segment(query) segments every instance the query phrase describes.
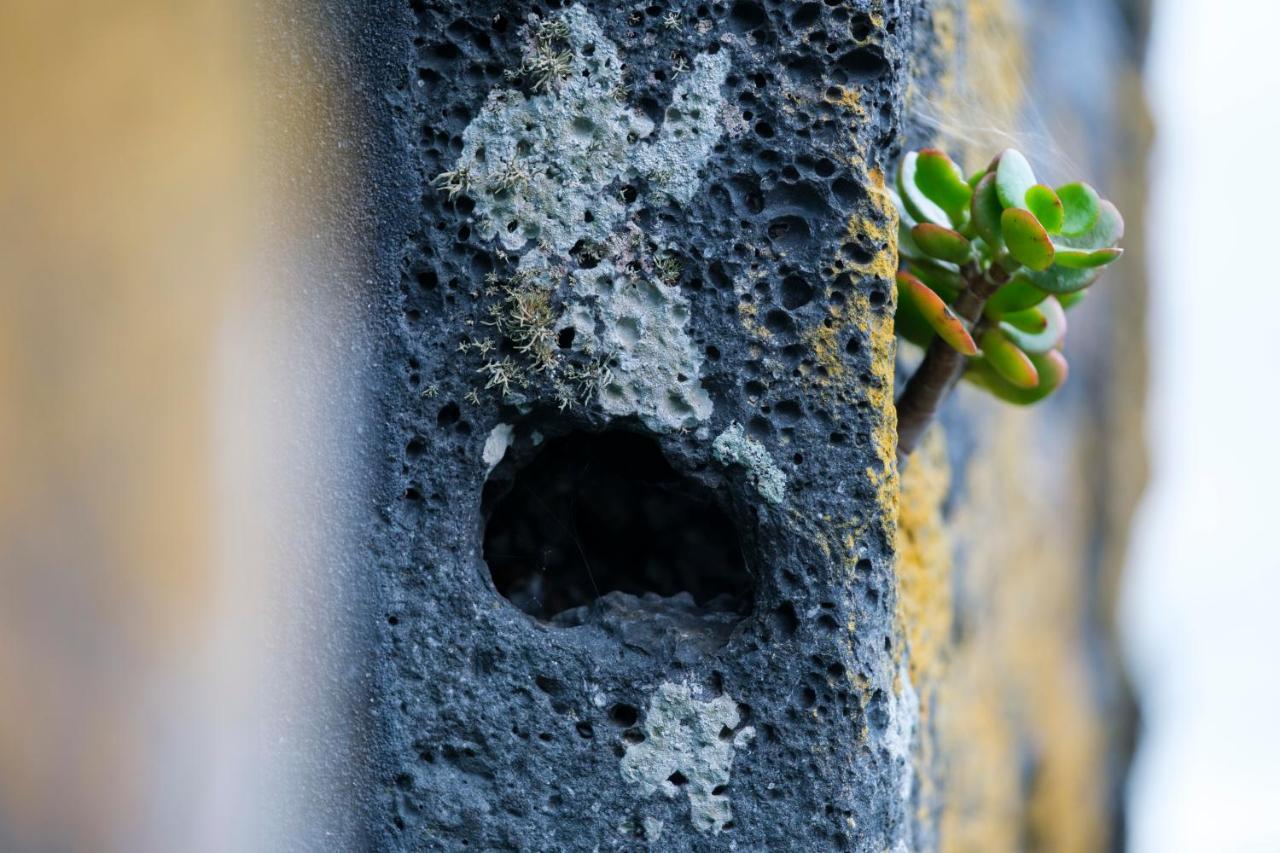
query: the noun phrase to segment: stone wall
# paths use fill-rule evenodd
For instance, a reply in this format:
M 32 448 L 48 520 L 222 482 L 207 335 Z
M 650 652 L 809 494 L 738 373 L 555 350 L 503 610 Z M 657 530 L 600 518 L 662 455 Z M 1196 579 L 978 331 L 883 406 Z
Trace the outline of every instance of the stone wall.
M 369 571 L 386 622 L 373 656 L 377 775 L 368 792 L 375 845 L 391 849 L 1098 849 L 1115 842 L 1132 715 L 1110 630 L 1110 602 L 1142 465 L 1136 427 L 1141 398 L 1140 173 L 1146 137 L 1135 74 L 1136 18 L 1107 3 L 897 2 L 513 3 L 420 1 L 337 18 L 348 33 L 340 51 L 377 43 L 352 76 L 353 101 L 392 138 L 373 137 L 366 166 L 376 186 L 404 188 L 376 221 L 377 251 L 400 264 L 393 281 L 373 283 L 386 347 L 376 415 L 386 463 Z M 1036 412 L 1017 412 L 964 390 L 899 479 L 894 450 L 893 384 L 897 354 L 892 332 L 895 216 L 883 188 L 904 145 L 941 140 L 972 167 L 1008 142 L 1008 132 L 1055 179 L 1079 170 L 1119 202 L 1130 219 L 1129 257 L 1076 315 L 1069 388 Z

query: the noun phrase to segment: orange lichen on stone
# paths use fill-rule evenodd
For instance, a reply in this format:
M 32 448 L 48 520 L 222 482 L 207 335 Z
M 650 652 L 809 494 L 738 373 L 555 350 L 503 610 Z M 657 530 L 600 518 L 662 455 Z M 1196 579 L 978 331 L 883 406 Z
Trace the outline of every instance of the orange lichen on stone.
M 821 322 L 809 332 L 809 342 L 813 349 L 815 357 L 815 363 L 823 369 L 827 380 L 840 382 L 845 378 L 846 368 L 839 354 L 840 323 L 843 319 L 843 312 L 833 307 L 828 313 L 836 323 L 829 325 Z
M 856 115 L 862 118 L 866 117 L 865 109 L 861 102 L 861 94 L 858 89 L 851 87 L 837 87 L 837 94 L 834 99 L 838 103 L 850 109 Z
M 892 316 L 872 321 L 871 336 L 873 350 L 872 367 L 873 381 L 867 389 L 867 399 L 881 416 L 875 419 L 871 435 L 879 466 L 867 466 L 865 473 L 875 488 L 881 521 L 887 541 L 893 542 L 896 536 L 899 496 L 897 458 L 897 421 L 893 395 L 893 378 L 895 350 Z M 866 299 L 860 293 L 854 302 Z

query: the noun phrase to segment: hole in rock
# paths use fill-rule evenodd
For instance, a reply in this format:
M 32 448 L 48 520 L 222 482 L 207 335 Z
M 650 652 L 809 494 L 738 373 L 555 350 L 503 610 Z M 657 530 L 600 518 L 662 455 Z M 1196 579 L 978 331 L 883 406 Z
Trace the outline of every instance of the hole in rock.
M 613 431 L 597 433 L 577 432 L 547 441 L 530 463 L 513 472 L 501 465 L 486 487 L 483 508 L 488 519 L 484 535 L 484 553 L 496 590 L 528 615 L 565 625 L 581 624 L 593 610 L 615 621 L 663 620 L 679 626 L 700 621 L 728 631 L 750 607 L 752 580 L 746 567 L 739 532 L 710 490 L 673 469 L 654 440 L 639 434 Z M 601 600 L 600 607 L 564 613 Z

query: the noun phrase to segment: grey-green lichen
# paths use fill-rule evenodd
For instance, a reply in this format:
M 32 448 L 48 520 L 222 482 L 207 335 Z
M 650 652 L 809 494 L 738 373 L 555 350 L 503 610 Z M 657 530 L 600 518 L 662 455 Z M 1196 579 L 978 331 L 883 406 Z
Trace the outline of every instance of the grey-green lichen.
M 692 74 L 676 86 L 657 138 L 652 145 L 638 147 L 635 155 L 638 172 L 649 176 L 652 185 L 679 203 L 688 203 L 698 188 L 698 169 L 705 163 L 722 132 L 719 113 L 724 101 L 720 90 L 729 69 L 729 53 L 723 50 L 715 54 L 704 54 L 695 58 Z
M 888 707 L 888 722 L 885 744 L 891 758 L 896 763 L 899 780 L 899 794 L 903 802 L 909 801 L 914 783 L 914 768 L 912 758 L 912 746 L 919 717 L 919 700 L 910 679 L 909 667 L 905 663 L 900 666 L 897 680 L 901 691 L 891 691 Z
M 629 746 L 620 762 L 623 778 L 639 787 L 645 796 L 658 793 L 672 799 L 683 789 L 689 798 L 691 821 L 698 831 L 718 833 L 733 819 L 730 801 L 724 790 L 730 779 L 735 749 L 748 743 L 755 736 L 752 727 L 744 727 L 727 739 L 720 736 L 723 731 L 735 731 L 740 721 L 737 703 L 726 694 L 707 701 L 698 699 L 688 684 L 663 683 L 651 698 L 643 726 L 645 741 Z
M 679 288 L 678 246 L 659 245 L 637 226 L 634 219 L 649 203 L 687 203 L 698 188 L 698 174 L 723 132 L 725 104 L 721 89 L 731 64 L 728 49 L 700 56 L 673 91 L 672 101 L 655 136 L 653 121 L 626 103 L 623 65 L 619 52 L 587 10 L 576 4 L 531 26 L 531 40 L 522 65 L 514 74 L 533 81 L 532 95 L 513 88 L 494 89 L 463 135 L 463 150 L 453 168 L 435 181 L 450 196 L 464 192 L 474 199 L 478 233 L 501 244 L 500 253 L 515 253 L 521 281 L 538 281 L 555 290 L 567 284 L 572 304 L 554 326 L 575 328 L 574 346 L 609 363 L 598 389 L 599 402 L 610 415 L 638 415 L 651 429 L 666 430 L 691 427 L 711 416 L 711 399 L 701 385 L 701 355 L 687 333 L 688 305 Z M 622 190 L 634 182 L 650 188 L 639 199 Z M 486 383 L 507 393 L 510 386 L 489 376 Z M 535 369 L 555 374 L 555 364 L 534 364 Z
M 543 28 L 562 21 L 570 72 L 543 92 L 529 96 L 510 88 L 492 90 L 479 115 L 464 131 L 462 152 L 456 168 L 470 175 L 481 235 L 498 240 L 507 251 L 520 250 L 532 241 L 564 253 L 580 239 L 603 241 L 624 218 L 627 206 L 617 194 L 605 191 L 630 170 L 637 141 L 651 134 L 654 125 L 647 117 L 617 102 L 612 91 L 622 84 L 622 65 L 616 46 L 605 37 L 594 18 L 579 5 L 542 24 Z
M 491 472 L 503 458 L 511 443 L 514 433 L 514 424 L 500 423 L 492 429 L 486 439 L 482 453 L 482 460 L 487 468 L 487 472 Z
M 710 416 L 713 402 L 696 378 L 701 370 L 696 348 L 687 333 L 688 305 L 677 289 L 662 284 L 650 277 L 637 277 L 612 261 L 603 261 L 593 269 L 577 271 L 573 276 L 573 288 L 582 295 L 594 294 L 601 315 L 609 319 L 600 324 L 599 338 L 604 349 L 613 355 L 612 375 L 600 393 L 600 402 L 605 411 L 620 416 L 636 413 L 652 424 L 689 426 Z
M 747 436 L 742 425 L 735 421 L 713 441 L 712 448 L 714 457 L 723 465 L 740 465 L 745 468 L 752 483 L 763 498 L 773 504 L 780 504 L 785 496 L 785 475 L 776 465 L 765 447 L 759 442 Z

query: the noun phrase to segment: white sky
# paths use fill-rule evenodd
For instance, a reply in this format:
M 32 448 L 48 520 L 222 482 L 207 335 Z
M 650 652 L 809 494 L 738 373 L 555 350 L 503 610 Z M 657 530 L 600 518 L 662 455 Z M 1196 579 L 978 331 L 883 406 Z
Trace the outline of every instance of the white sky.
M 1270 254 L 1280 248 L 1280 159 L 1271 147 L 1280 136 L 1280 2 L 1273 0 L 1159 0 L 1146 77 L 1158 131 L 1150 181 L 1152 383 L 1147 426 L 1154 471 L 1135 534 L 1124 600 L 1124 625 L 1134 674 L 1146 711 L 1145 737 L 1131 786 L 1131 849 L 1143 853 L 1186 851 L 1280 851 L 1280 497 L 1280 402 L 1280 265 Z

